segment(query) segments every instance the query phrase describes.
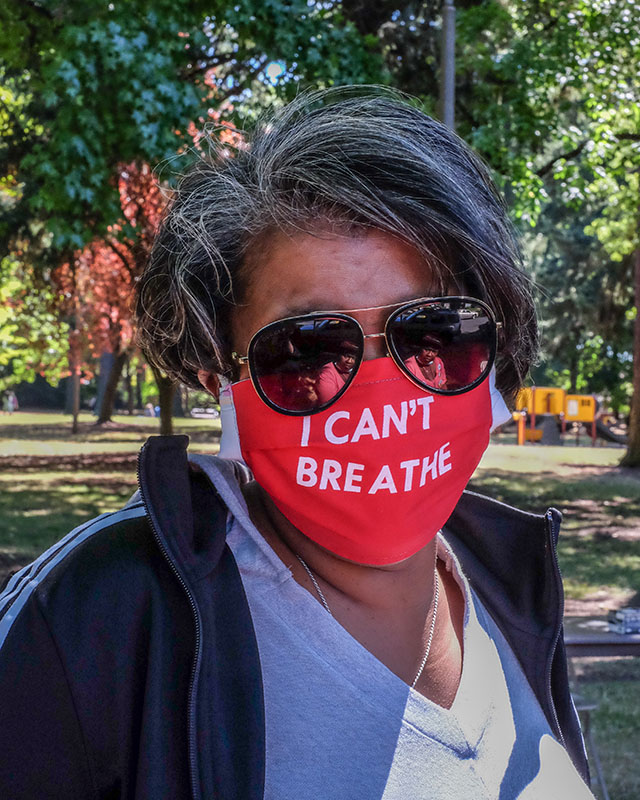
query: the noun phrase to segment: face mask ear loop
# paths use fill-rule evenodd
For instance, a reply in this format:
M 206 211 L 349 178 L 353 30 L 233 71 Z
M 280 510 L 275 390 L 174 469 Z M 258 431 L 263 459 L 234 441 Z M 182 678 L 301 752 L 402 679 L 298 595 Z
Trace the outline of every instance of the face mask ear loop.
M 220 415 L 222 430 L 220 442 L 219 457 L 225 459 L 244 462 L 241 451 L 237 420 L 233 396 L 233 388 L 231 383 L 225 378 L 221 377 L 220 406 Z
M 507 406 L 502 395 L 497 388 L 495 383 L 496 375 L 495 366 L 492 366 L 489 376 L 489 382 L 491 401 L 492 418 L 491 433 L 511 419 L 512 415 Z

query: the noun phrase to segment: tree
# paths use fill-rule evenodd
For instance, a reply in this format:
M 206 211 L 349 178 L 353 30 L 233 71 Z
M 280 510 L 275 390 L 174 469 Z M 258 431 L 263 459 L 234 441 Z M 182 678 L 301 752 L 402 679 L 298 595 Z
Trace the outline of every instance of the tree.
M 80 327 L 87 345 L 85 358 L 97 359 L 106 352 L 112 356 L 105 389 L 98 410 L 98 423 L 107 422 L 112 415 L 115 395 L 123 368 L 131 352 L 133 341 L 131 295 L 134 284 L 141 272 L 165 203 L 161 189 L 147 165 L 129 164 L 121 168 L 118 183 L 122 209 L 122 218 L 119 224 L 113 226 L 107 237 L 95 239 L 52 273 L 52 279 L 60 294 L 61 304 L 69 315 L 75 315 L 81 322 L 75 327 Z M 122 240 L 123 228 L 130 235 Z
M 602 210 L 584 206 L 577 212 L 556 196 L 551 185 L 550 192 L 552 199 L 539 218 L 537 225 L 526 239 L 528 260 L 535 280 L 540 287 L 540 312 L 543 344 L 542 365 L 534 371 L 534 383 L 561 386 L 573 393 L 600 393 L 616 413 L 627 410 L 631 392 L 631 360 L 632 336 L 628 310 L 632 302 L 632 288 L 628 279 L 628 260 L 614 262 L 595 235 L 586 233 L 587 222 L 598 217 Z
M 121 167 L 118 180 L 118 188 L 123 217 L 120 224 L 112 227 L 112 234 L 103 243 L 106 248 L 97 243 L 104 262 L 111 263 L 110 276 L 106 281 L 94 281 L 94 291 L 98 288 L 99 302 L 94 304 L 94 312 L 97 308 L 107 326 L 108 336 L 103 342 L 101 350 L 112 354 L 111 366 L 100 406 L 98 410 L 98 424 L 109 421 L 112 414 L 116 390 L 123 368 L 131 353 L 132 336 L 131 303 L 131 292 L 143 269 L 166 202 L 165 196 L 149 165 L 132 163 Z M 119 241 L 116 237 L 124 228 L 128 235 L 124 241 Z M 98 271 L 101 265 L 98 258 Z
M 2 167 L 4 178 L 22 187 L 10 215 L 14 235 L 19 222 L 23 233 L 35 219 L 45 221 L 54 251 L 83 248 L 93 238 L 106 236 L 121 214 L 116 180 L 121 163 L 156 163 L 172 158 L 185 142 L 184 135 L 190 122 L 206 121 L 209 112 L 238 97 L 251 107 L 251 90 L 272 87 L 264 71 L 272 60 L 283 61 L 283 88 L 301 75 L 316 82 L 357 81 L 378 76 L 377 63 L 353 27 L 343 20 L 336 5 L 295 0 L 275 0 L 269 4 L 248 0 L 233 4 L 199 0 L 138 0 L 127 3 L 52 1 L 48 3 L 7 1 L 0 12 L 0 48 L 5 66 L 3 78 L 21 98 L 22 120 L 12 127 L 5 146 Z M 5 217 L 5 238 L 10 234 Z
M 69 314 L 74 314 L 77 320 L 76 326 L 86 343 L 86 351 L 84 359 L 80 353 L 76 356 L 83 361 L 107 351 L 113 353 L 118 370 L 110 370 L 108 391 L 104 394 L 110 398 L 111 403 L 106 420 L 110 417 L 118 381 L 132 338 L 130 311 L 130 299 L 132 279 L 127 263 L 103 240 L 97 240 L 74 255 L 73 259 L 57 268 L 53 274 L 53 280 L 58 287 Z
M 60 318 L 60 312 L 56 310 L 56 297 L 47 284 L 34 282 L 33 277 L 15 257 L 5 257 L 0 266 L 1 279 L 0 284 L 0 391 L 24 381 L 32 382 L 38 373 L 54 384 L 69 374 L 69 344 L 70 324 Z
M 547 331 L 562 333 L 562 354 L 577 386 L 579 364 L 606 358 L 611 392 L 620 388 L 620 373 L 628 370 L 630 350 L 628 309 L 633 278 L 633 254 L 638 247 L 640 111 L 637 76 L 640 72 L 640 3 L 636 0 L 538 0 L 524 3 L 513 0 L 462 1 L 457 3 L 456 117 L 459 132 L 487 160 L 507 197 L 514 217 L 529 240 L 528 247 L 538 253 L 537 277 L 547 282 L 549 299 L 543 300 Z M 360 0 L 343 0 L 343 7 L 361 30 L 376 35 L 394 84 L 422 96 L 431 110 L 437 106 L 440 2 L 378 4 L 376 14 L 368 14 Z M 640 405 L 640 356 L 636 345 L 635 409 Z M 632 414 L 631 442 L 640 441 L 640 409 Z M 546 342 L 547 353 L 552 353 L 561 340 Z M 575 222 L 559 214 L 559 208 L 567 209 Z M 640 463 L 640 443 L 633 460 Z M 553 271 L 561 265 L 565 279 Z M 567 340 L 573 335 L 573 353 Z
M 197 0 L 135 0 L 126 4 L 61 0 L 23 2 L 10 0 L 0 6 L 0 50 L 2 54 L 0 123 L 4 135 L 0 151 L 0 240 L 27 266 L 46 280 L 51 270 L 93 257 L 96 273 L 108 271 L 114 259 L 104 249 L 111 246 L 135 280 L 146 245 L 142 231 L 146 224 L 132 208 L 143 208 L 132 188 L 134 181 L 126 180 L 128 196 L 123 206 L 123 164 L 140 166 L 171 160 L 180 149 L 189 156 L 191 128 L 212 119 L 219 121 L 223 108 L 236 118 L 253 113 L 260 102 L 294 90 L 302 74 L 318 84 L 379 78 L 381 65 L 357 31 L 340 13 L 338 4 L 300 0 L 274 0 L 268 4 L 245 0 L 233 5 Z M 114 387 L 124 356 L 123 347 L 113 340 L 116 357 L 110 383 Z M 124 319 L 121 308 L 109 333 Z M 100 418 L 109 417 L 109 395 Z M 92 285 L 92 298 L 101 293 Z
M 387 81 L 420 97 L 433 112 L 438 94 L 441 0 L 365 3 L 360 0 L 272 0 L 268 3 L 245 0 L 236 3 L 135 0 L 129 4 L 73 3 L 69 0 L 23 3 L 11 0 L 0 9 L 0 43 L 5 65 L 0 77 L 8 100 L 0 110 L 4 141 L 0 148 L 0 190 L 7 199 L 0 214 L 0 231 L 15 253 L 21 236 L 23 258 L 37 269 L 62 262 L 58 253 L 82 250 L 90 241 L 113 241 L 130 250 L 137 237 L 123 221 L 118 177 L 123 164 L 156 164 L 181 150 L 188 160 L 192 134 L 208 120 L 226 119 L 238 122 L 306 84 L 329 85 L 342 82 Z M 628 297 L 638 221 L 638 116 L 637 77 L 640 70 L 640 0 L 457 0 L 457 129 L 489 163 L 536 258 L 536 275 L 545 281 L 562 303 L 543 302 L 545 324 L 553 335 L 546 348 L 551 357 L 563 358 L 575 386 L 589 373 L 589 380 L 616 382 L 616 374 L 628 369 L 630 345 Z M 596 353 L 607 361 L 608 375 L 592 368 Z M 560 286 L 553 266 L 562 264 L 570 282 Z M 582 350 L 570 352 L 569 331 Z M 563 313 L 576 323 L 563 327 Z

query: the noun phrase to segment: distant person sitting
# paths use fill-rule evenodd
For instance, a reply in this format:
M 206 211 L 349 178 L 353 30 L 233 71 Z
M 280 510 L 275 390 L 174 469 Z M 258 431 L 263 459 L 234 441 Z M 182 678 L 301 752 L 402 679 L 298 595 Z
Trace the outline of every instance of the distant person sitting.
M 404 362 L 409 371 L 417 378 L 426 382 L 434 388 L 446 388 L 447 379 L 443 361 L 438 355 L 442 347 L 442 343 L 438 336 L 428 334 L 423 337 L 419 351 Z
M 322 369 L 319 374 L 316 389 L 320 404 L 327 402 L 336 396 L 353 370 L 355 363 L 358 350 L 357 346 L 349 341 L 344 341 L 340 343 L 340 351 L 338 356 L 335 361 L 327 363 Z

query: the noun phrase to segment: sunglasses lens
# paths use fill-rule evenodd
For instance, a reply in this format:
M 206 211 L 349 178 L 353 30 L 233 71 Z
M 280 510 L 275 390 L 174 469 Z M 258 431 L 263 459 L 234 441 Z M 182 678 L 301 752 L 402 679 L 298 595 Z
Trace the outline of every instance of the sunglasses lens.
M 473 386 L 485 377 L 489 372 L 495 351 L 496 329 L 494 320 L 484 305 L 463 299 L 452 298 L 443 300 L 424 302 L 402 309 L 390 318 L 387 328 L 387 333 L 393 355 L 399 365 L 425 388 L 438 390 L 443 393 L 458 393 Z
M 303 317 L 280 321 L 264 328 L 252 341 L 249 351 L 249 360 L 253 378 L 264 397 L 280 410 L 302 414 L 322 410 L 340 395 L 347 387 L 361 359 L 363 348 L 362 332 L 354 321 L 332 316 L 317 317 Z

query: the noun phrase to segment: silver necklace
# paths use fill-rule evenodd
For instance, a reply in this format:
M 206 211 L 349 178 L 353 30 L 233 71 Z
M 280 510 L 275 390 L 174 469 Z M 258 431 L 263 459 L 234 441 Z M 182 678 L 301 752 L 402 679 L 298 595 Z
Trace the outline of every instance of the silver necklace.
M 425 651 L 418 671 L 411 685 L 411 689 L 415 687 L 426 665 L 430 651 L 433 639 L 437 615 L 439 595 L 439 582 L 437 568 L 435 568 L 434 573 L 435 585 L 432 617 Z M 320 587 L 313 573 L 301 556 L 295 554 L 301 564 L 309 577 L 326 611 L 332 616 L 333 615 L 325 596 Z
M 427 662 L 431 647 L 434 633 L 438 606 L 439 592 L 439 580 L 436 566 L 434 570 L 434 577 L 435 585 L 432 618 L 427 643 L 422 661 L 418 671 L 411 685 L 411 688 L 415 688 Z
M 307 573 L 314 586 L 321 601 L 324 607 L 331 617 L 333 615 L 327 601 L 314 575 L 302 557 L 296 554 L 296 556 Z

